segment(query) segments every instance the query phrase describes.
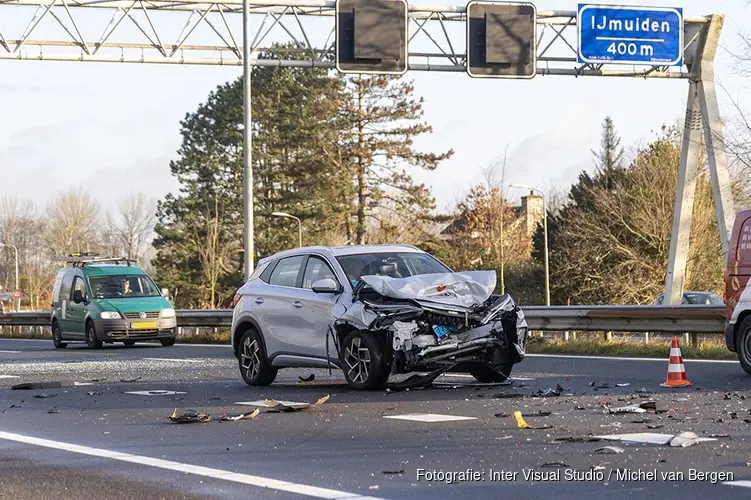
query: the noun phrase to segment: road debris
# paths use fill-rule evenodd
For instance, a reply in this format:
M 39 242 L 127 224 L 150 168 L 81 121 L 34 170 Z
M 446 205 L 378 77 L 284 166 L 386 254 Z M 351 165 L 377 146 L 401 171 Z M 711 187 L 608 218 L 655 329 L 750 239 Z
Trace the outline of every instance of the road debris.
M 87 392 L 87 395 L 92 397 L 96 396 L 100 396 L 104 394 L 103 392 Z
M 643 402 L 639 404 L 639 407 L 645 410 L 650 410 L 657 411 L 656 402 L 654 401 L 646 401 L 648 402 Z
M 152 396 L 176 395 L 179 394 L 187 394 L 184 392 L 164 390 L 149 390 L 147 391 L 128 391 L 124 393 L 126 394 Z
M 383 474 L 388 475 L 400 475 L 404 473 L 405 471 L 405 469 L 399 469 L 397 470 L 386 470 L 382 471 Z
M 175 409 L 172 415 L 168 417 L 172 422 L 181 424 L 186 423 L 200 423 L 207 422 L 211 420 L 211 416 L 207 414 L 197 412 L 196 410 L 189 409 L 178 415 L 177 413 L 177 409 Z
M 16 384 L 11 386 L 11 390 L 28 390 L 43 389 L 62 388 L 63 384 L 60 382 L 35 382 L 31 383 L 26 383 Z
M 525 397 L 525 394 L 515 393 L 499 393 L 494 395 L 493 394 L 492 398 L 500 399 L 517 398 L 521 398 Z
M 541 467 L 550 468 L 559 468 L 564 467 L 566 468 L 571 467 L 563 462 L 547 462 L 543 464 L 542 463 Z
M 48 394 L 37 394 L 33 395 L 34 398 L 43 399 L 49 398 L 53 398 L 57 396 L 59 394 L 55 393 L 52 393 Z
M 550 425 L 537 426 L 533 426 L 527 423 L 524 419 L 521 411 L 514 411 L 514 416 L 516 420 L 517 424 L 520 429 L 546 429 L 554 427 Z
M 252 419 L 256 417 L 260 413 L 260 409 L 256 408 L 253 412 L 234 415 L 222 415 L 216 419 L 219 421 L 236 421 L 246 419 Z
M 617 382 L 616 387 L 626 387 L 630 386 L 630 383 L 618 383 Z
M 271 408 L 270 412 L 294 412 L 313 409 L 323 404 L 329 399 L 330 395 L 326 395 L 314 403 L 296 403 L 292 405 L 285 404 L 279 401 L 266 399 L 264 403 L 266 407 Z
M 50 409 L 46 412 L 49 414 L 55 414 L 60 413 L 60 410 L 56 408 L 52 408 L 54 409 Z
M 639 424 L 648 424 L 652 422 L 651 419 L 634 419 L 636 420 L 632 420 L 632 423 Z
M 624 452 L 625 450 L 622 448 L 614 446 L 607 446 L 596 449 L 594 453 L 597 454 L 619 454 Z
M 133 379 L 120 379 L 120 382 L 125 383 L 130 383 L 135 382 L 141 379 L 143 377 L 139 376 Z M 100 379 L 102 381 L 107 379 Z M 98 380 L 94 380 L 92 381 L 96 381 Z
M 552 411 L 548 411 L 538 410 L 537 412 L 531 413 L 522 413 L 523 418 L 524 417 L 544 417 L 552 415 Z
M 499 413 L 495 413 L 494 416 L 497 418 L 505 418 L 511 416 L 507 413 L 503 412 Z
M 310 382 L 314 381 L 315 378 L 315 374 L 311 373 L 308 377 L 304 377 L 300 376 L 298 377 L 301 382 Z
M 700 442 L 711 441 L 717 441 L 713 438 L 699 438 L 694 432 L 684 432 L 677 434 L 637 433 L 596 436 L 603 439 L 608 440 L 636 443 L 663 445 L 670 445 L 674 447 L 686 447 Z
M 560 437 L 548 442 L 548 444 L 561 444 L 568 443 L 589 442 L 597 442 L 602 440 L 600 438 L 592 437 L 587 437 L 563 436 L 565 437 Z
M 615 414 L 640 413 L 646 413 L 647 410 L 643 408 L 638 405 L 630 405 L 628 406 L 612 408 L 608 408 L 608 413 Z
M 676 435 L 671 439 L 670 444 L 673 447 L 686 447 L 694 445 L 701 442 L 711 441 L 715 441 L 715 438 L 700 438 L 696 433 L 689 431 L 685 431 L 687 432 L 682 432 Z
M 563 387 L 559 384 L 557 384 L 555 389 L 549 388 L 549 387 L 543 390 L 538 390 L 535 395 L 538 397 L 558 397 L 565 391 L 570 390 Z
M 651 424 L 646 426 L 648 427 L 646 428 L 651 429 L 658 429 L 664 427 L 664 425 L 662 424 Z

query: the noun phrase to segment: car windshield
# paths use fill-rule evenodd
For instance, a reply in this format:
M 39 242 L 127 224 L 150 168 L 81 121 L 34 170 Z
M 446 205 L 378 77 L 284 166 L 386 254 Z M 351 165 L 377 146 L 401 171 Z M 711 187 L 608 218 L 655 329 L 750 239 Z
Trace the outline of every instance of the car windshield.
M 97 298 L 117 298 L 140 297 L 148 297 L 159 296 L 160 292 L 156 286 L 147 276 L 141 275 L 120 275 L 116 276 L 93 277 L 89 278 L 89 284 L 92 295 Z
M 709 293 L 688 293 L 683 295 L 689 304 L 708 305 L 721 305 L 724 303 L 721 297 L 715 294 Z
M 369 253 L 348 255 L 336 257 L 353 287 L 361 277 L 367 275 L 387 276 L 395 278 L 404 278 L 416 275 L 440 273 L 448 273 L 452 271 L 427 253 L 407 252 L 386 252 L 382 253 Z

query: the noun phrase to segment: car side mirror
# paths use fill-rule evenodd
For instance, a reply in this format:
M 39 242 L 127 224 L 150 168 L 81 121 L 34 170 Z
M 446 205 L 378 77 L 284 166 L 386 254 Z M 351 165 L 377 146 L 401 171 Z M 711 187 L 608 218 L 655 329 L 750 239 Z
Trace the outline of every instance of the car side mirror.
M 83 293 L 79 290 L 75 290 L 73 293 L 73 301 L 78 304 L 84 301 Z
M 312 288 L 313 292 L 318 293 L 338 293 L 340 290 L 338 283 L 334 280 L 330 278 L 324 278 L 313 283 Z

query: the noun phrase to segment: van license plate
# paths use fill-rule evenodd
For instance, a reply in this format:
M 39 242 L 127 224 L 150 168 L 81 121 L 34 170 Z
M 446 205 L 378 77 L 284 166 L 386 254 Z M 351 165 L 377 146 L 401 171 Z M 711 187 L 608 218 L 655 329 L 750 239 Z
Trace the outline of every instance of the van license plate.
M 155 322 L 138 322 L 136 323 L 132 323 L 132 325 L 131 325 L 133 329 L 153 329 L 157 328 L 157 323 Z

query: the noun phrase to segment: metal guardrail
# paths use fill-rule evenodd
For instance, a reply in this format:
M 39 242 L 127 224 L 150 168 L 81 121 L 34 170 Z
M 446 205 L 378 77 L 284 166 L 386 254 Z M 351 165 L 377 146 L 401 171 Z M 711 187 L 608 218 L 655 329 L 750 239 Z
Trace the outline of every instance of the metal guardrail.
M 531 330 L 540 331 L 596 331 L 668 333 L 724 334 L 725 322 L 725 306 L 706 306 L 682 305 L 675 306 L 532 306 L 522 307 Z M 176 311 L 178 327 L 230 327 L 232 320 L 232 309 L 202 310 L 187 309 Z M 0 326 L 47 326 L 50 322 L 50 310 L 36 312 L 19 312 L 0 314 Z

